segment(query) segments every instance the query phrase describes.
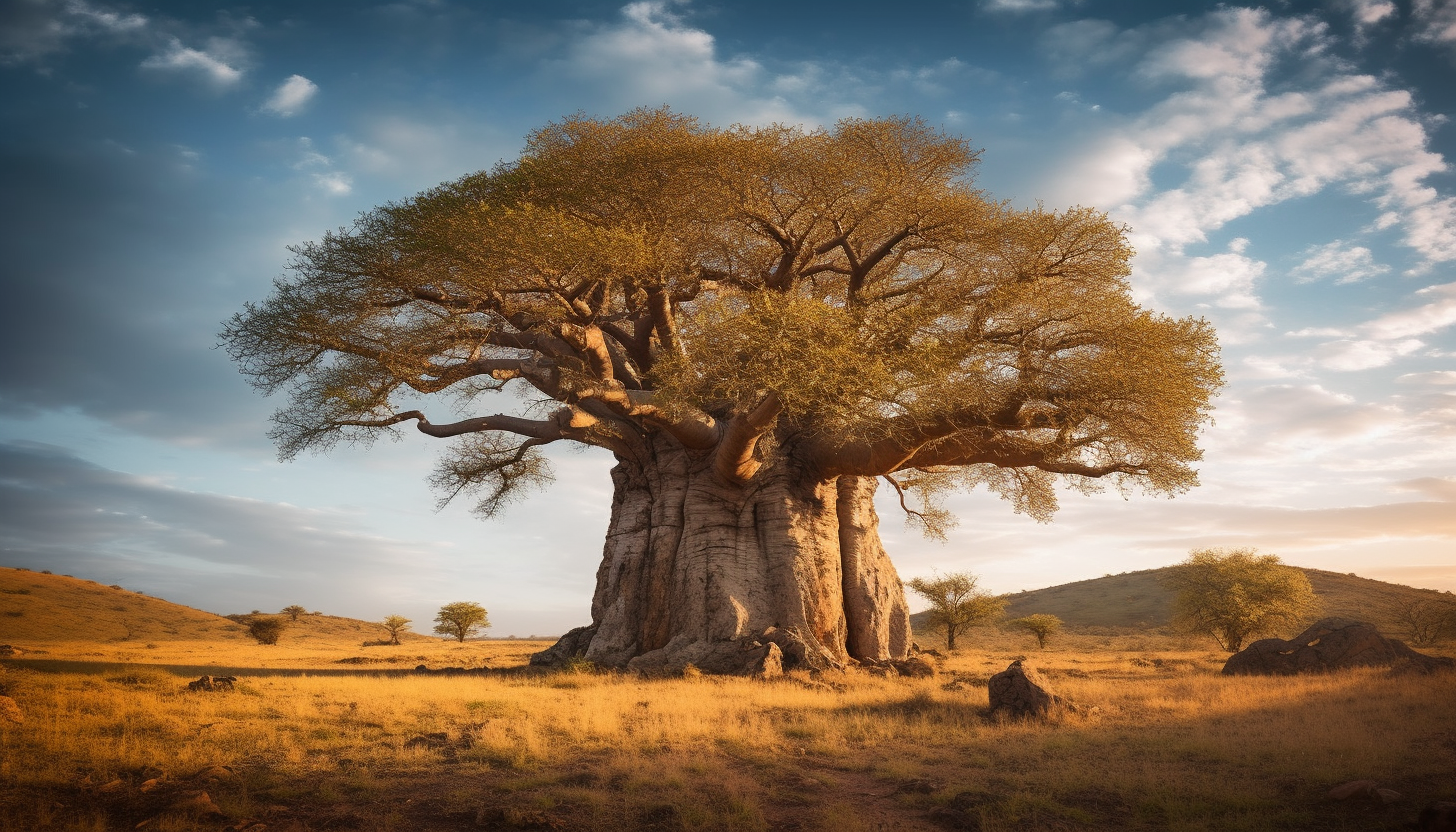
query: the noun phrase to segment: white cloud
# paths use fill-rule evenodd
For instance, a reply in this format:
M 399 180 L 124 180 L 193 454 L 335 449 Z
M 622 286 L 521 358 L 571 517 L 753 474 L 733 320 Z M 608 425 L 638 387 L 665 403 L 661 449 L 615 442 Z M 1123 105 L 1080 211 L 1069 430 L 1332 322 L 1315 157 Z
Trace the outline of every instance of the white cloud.
M 1423 342 L 1416 339 L 1386 340 L 1362 339 L 1342 339 L 1321 344 L 1313 353 L 1317 362 L 1326 368 L 1341 371 L 1356 371 L 1386 366 L 1398 358 L 1412 354 L 1424 346 Z
M 1449 0 L 1413 0 L 1412 9 L 1416 20 L 1421 29 L 1418 35 L 1419 39 L 1435 43 L 1456 43 L 1456 3 Z
M 1403 374 L 1395 379 L 1397 383 L 1408 384 L 1416 384 L 1436 386 L 1456 386 L 1456 371 L 1430 371 L 1428 372 Z
M 993 12 L 1006 12 L 1017 13 L 1054 10 L 1060 6 L 1059 0 L 983 0 L 982 9 Z
M 1310 282 L 1334 276 L 1338 285 L 1355 282 L 1389 272 L 1389 267 L 1375 262 L 1371 250 L 1360 246 L 1351 246 L 1341 239 L 1319 246 L 1311 246 L 1303 252 L 1304 260 L 1290 271 L 1298 282 Z
M 243 70 L 234 65 L 241 57 L 241 48 L 234 42 L 218 38 L 210 39 L 208 50 L 200 50 L 185 46 L 176 38 L 170 38 L 166 48 L 144 60 L 140 65 L 145 69 L 196 76 L 217 89 L 235 86 L 244 76 Z
M 1431 333 L 1456 323 L 1456 282 L 1426 287 L 1415 294 L 1428 301 L 1413 309 L 1387 314 L 1364 325 L 1362 329 L 1373 337 L 1390 340 Z
M 593 27 L 567 45 L 563 59 L 547 64 L 548 81 L 568 81 L 574 89 L 590 88 L 595 106 L 610 112 L 665 103 L 684 108 L 690 101 L 693 114 L 718 122 L 814 124 L 861 112 L 858 105 L 842 106 L 824 99 L 838 89 L 864 90 L 864 83 L 847 83 L 846 68 L 805 61 L 779 74 L 770 73 L 759 61 L 746 57 L 720 58 L 713 35 L 689 25 L 672 11 L 668 2 L 649 1 L 627 4 L 619 22 Z M 809 111 L 801 111 L 790 103 L 791 98 L 809 103 Z M 918 83 L 935 82 L 933 77 L 918 79 Z M 907 78 L 916 82 L 913 71 Z
M 1373 76 L 1355 74 L 1328 53 L 1332 35 L 1312 17 L 1276 18 L 1266 10 L 1226 8 L 1180 23 L 1184 33 L 1170 37 L 1167 21 L 1124 33 L 1099 20 L 1062 25 L 1043 39 L 1043 48 L 1069 63 L 1095 61 L 1095 53 L 1145 41 L 1156 44 L 1132 72 L 1147 85 L 1174 86 L 1176 90 L 1143 114 L 1092 139 L 1044 177 L 1053 192 L 1075 190 L 1078 201 L 1115 206 L 1114 214 L 1130 223 L 1140 254 L 1159 249 L 1178 257 L 1186 247 L 1207 242 L 1211 233 L 1262 208 L 1336 188 L 1369 195 L 1381 215 L 1374 228 L 1401 227 L 1404 242 L 1429 265 L 1456 260 L 1456 198 L 1441 196 L 1426 180 L 1449 169 L 1444 158 L 1430 150 L 1429 119 L 1418 111 L 1413 95 Z M 1343 265 L 1341 280 L 1364 279 L 1384 269 L 1353 246 L 1338 250 L 1308 252 L 1301 277 L 1312 279 Z M 1362 13 L 1376 16 L 1374 4 L 1361 4 Z
M 1355 22 L 1362 27 L 1368 27 L 1397 14 L 1398 10 L 1395 4 L 1389 0 L 1344 0 L 1341 4 L 1351 15 Z
M 324 173 L 315 173 L 311 175 L 315 184 L 329 196 L 343 196 L 352 192 L 352 177 L 342 172 L 333 171 Z
M 307 78 L 296 74 L 291 76 L 280 85 L 263 105 L 263 109 L 281 117 L 290 117 L 302 111 L 318 92 L 318 86 Z

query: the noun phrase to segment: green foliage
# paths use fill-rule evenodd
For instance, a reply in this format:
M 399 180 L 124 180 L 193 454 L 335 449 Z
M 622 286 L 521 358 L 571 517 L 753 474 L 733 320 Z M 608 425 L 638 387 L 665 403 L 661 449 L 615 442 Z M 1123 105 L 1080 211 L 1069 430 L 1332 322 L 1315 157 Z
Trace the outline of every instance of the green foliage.
M 989 623 L 1002 615 L 1008 602 L 1005 596 L 992 595 L 978 589 L 976 576 L 966 572 L 958 572 L 926 578 L 916 578 L 906 583 L 908 587 L 927 600 L 931 605 L 927 621 L 928 628 L 942 633 L 946 640 L 947 650 L 956 650 L 956 639 L 972 627 Z
M 1175 592 L 1173 624 L 1190 633 L 1212 636 L 1227 652 L 1237 652 L 1253 637 L 1273 634 L 1276 630 L 1293 627 L 1314 614 L 1318 608 L 1318 602 L 1307 576 L 1299 569 L 1283 565 L 1276 555 L 1261 555 L 1253 548 L 1209 548 L 1193 550 L 1187 560 L 1168 573 L 1164 580 Z
M 444 499 L 468 493 L 487 516 L 552 476 L 539 446 L 565 440 L 635 456 L 643 434 L 668 435 L 695 450 L 767 436 L 758 455 L 792 451 L 829 475 L 898 476 L 897 487 L 920 505 L 908 516 L 933 535 L 952 522 L 942 500 L 948 492 L 985 485 L 1040 520 L 1056 510 L 1056 482 L 1091 490 L 1099 482 L 1172 494 L 1195 485 L 1196 437 L 1222 379 L 1215 333 L 1203 319 L 1173 319 L 1141 309 L 1131 298 L 1127 230 L 1093 208 L 1017 210 L 972 187 L 979 152 L 917 118 L 847 119 L 822 130 L 780 126 L 715 128 L 666 109 L 639 109 L 612 119 L 573 116 L 531 133 L 520 158 L 365 213 L 353 226 L 294 248 L 293 277 L 276 283 L 273 296 L 233 317 L 222 334 L 229 352 L 259 389 L 292 393 L 272 432 L 284 458 L 344 441 L 367 442 L 406 423 L 452 444 L 432 482 Z M 519 414 L 473 415 L 481 394 L 511 385 L 537 406 Z M 439 393 L 468 417 L 445 425 L 431 422 L 423 410 Z M 771 402 L 754 430 L 722 431 L 722 426 Z M 746 464 L 729 478 L 744 482 L 757 468 Z
M 1010 620 L 1005 623 L 1005 627 L 1027 632 L 1034 636 L 1040 649 L 1044 649 L 1050 637 L 1061 630 L 1065 623 L 1055 615 L 1041 613 Z
M 399 637 L 400 633 L 410 629 L 412 620 L 401 616 L 392 614 L 384 618 L 381 623 L 390 634 L 390 643 L 396 645 L 400 644 Z
M 253 616 L 248 619 L 247 624 L 248 633 L 260 644 L 267 645 L 275 645 L 288 625 L 287 620 L 281 616 Z
M 290 621 L 297 621 L 299 616 L 307 613 L 306 608 L 300 605 L 291 605 L 281 609 L 280 614 L 288 616 Z
M 461 642 L 477 631 L 490 627 L 486 609 L 476 602 L 454 602 L 442 606 L 434 619 L 436 623 L 434 630 L 437 634 L 450 636 Z

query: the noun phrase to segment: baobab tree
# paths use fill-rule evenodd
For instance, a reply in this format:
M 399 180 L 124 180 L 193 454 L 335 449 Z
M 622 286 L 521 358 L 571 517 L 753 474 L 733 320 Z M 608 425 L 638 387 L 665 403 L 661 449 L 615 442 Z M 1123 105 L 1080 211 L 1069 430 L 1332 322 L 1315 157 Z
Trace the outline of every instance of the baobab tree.
M 970 178 L 979 152 L 913 118 L 842 121 L 829 130 L 780 126 L 715 128 L 663 108 L 607 119 L 572 117 L 533 132 L 518 159 L 365 213 L 351 226 L 302 245 L 269 298 L 231 318 L 222 336 L 231 354 L 259 389 L 292 393 L 273 430 L 282 457 L 375 437 L 405 424 L 448 443 L 433 480 L 444 500 L 470 494 L 485 517 L 551 476 L 544 446 L 560 442 L 604 448 L 614 455 L 612 508 L 589 624 L 538 657 L 544 663 L 581 655 L 599 665 L 737 671 L 771 661 L 815 667 L 906 656 L 911 641 L 903 587 L 881 544 L 872 496 L 883 478 L 914 522 L 936 535 L 951 521 L 941 498 L 983 484 L 1034 518 L 1051 516 L 1057 481 L 1088 491 L 1106 483 L 1172 495 L 1195 484 L 1196 436 L 1221 377 L 1215 334 L 1205 321 L 1147 312 L 1130 299 L 1126 230 L 1095 209 L 1015 209 L 976 190 Z M 494 413 L 510 387 L 534 402 Z

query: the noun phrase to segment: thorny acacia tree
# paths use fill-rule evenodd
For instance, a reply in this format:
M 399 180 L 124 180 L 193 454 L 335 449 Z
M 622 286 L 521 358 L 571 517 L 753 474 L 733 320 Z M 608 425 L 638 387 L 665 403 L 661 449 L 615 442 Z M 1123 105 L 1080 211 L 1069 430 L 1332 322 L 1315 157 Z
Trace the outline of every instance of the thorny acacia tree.
M 667 110 L 638 110 L 612 120 L 573 117 L 534 132 L 519 159 L 366 213 L 352 225 L 294 249 L 293 275 L 228 323 L 223 336 L 232 355 L 260 389 L 292 391 L 273 431 L 283 457 L 375 436 L 405 422 L 451 444 L 434 480 L 445 496 L 474 493 L 485 516 L 551 475 L 542 447 L 559 441 L 605 448 L 615 455 L 613 508 L 589 626 L 568 635 L 543 661 L 578 654 L 608 666 L 724 668 L 780 650 L 790 665 L 905 656 L 909 642 L 903 589 L 879 542 L 872 497 L 880 477 L 895 487 L 912 518 L 934 534 L 950 519 L 936 498 L 950 490 L 985 484 L 1037 519 L 1053 513 L 1055 481 L 1086 489 L 1101 480 L 1170 495 L 1194 485 L 1195 436 L 1220 378 L 1215 335 L 1203 320 L 1160 317 L 1130 301 L 1125 230 L 1094 209 L 1018 210 L 991 200 L 969 183 L 977 152 L 915 119 L 847 120 L 826 131 L 782 127 L 714 129 Z M 530 403 L 511 412 L 481 411 L 503 387 L 518 390 Z M 438 394 L 451 394 L 465 419 L 439 422 Z
M 1173 604 L 1173 624 L 1188 632 L 1212 636 L 1222 648 L 1231 653 L 1240 651 L 1251 637 L 1273 634 L 1278 629 L 1295 627 L 1318 610 L 1318 601 L 1307 575 L 1300 569 L 1286 565 L 1275 555 L 1258 553 L 1257 549 L 1245 547 L 1232 549 L 1216 548 L 1194 549 L 1188 559 L 1171 570 L 1163 580 L 1176 593 Z
M 476 631 L 491 627 L 486 609 L 476 602 L 452 602 L 441 607 L 436 616 L 434 632 L 456 638 L 461 643 Z
M 996 596 L 978 588 L 978 577 L 966 572 L 959 572 L 928 578 L 914 578 L 906 584 L 931 604 L 926 613 L 928 629 L 943 633 L 948 651 L 956 651 L 957 639 L 971 628 L 991 621 L 1001 616 L 1009 601 L 1002 596 Z

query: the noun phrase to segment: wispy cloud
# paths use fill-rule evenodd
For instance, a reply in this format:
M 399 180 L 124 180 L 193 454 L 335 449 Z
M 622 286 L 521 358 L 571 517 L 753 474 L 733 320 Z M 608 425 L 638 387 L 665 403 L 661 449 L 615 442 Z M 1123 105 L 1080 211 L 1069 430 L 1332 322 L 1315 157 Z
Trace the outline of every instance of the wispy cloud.
M 311 102 L 318 92 L 318 86 L 306 77 L 294 74 L 279 85 L 263 106 L 263 110 L 281 117 L 290 117 L 299 113 Z
M 117 11 L 104 6 L 76 0 L 55 4 L 23 1 L 11 3 L 6 13 L 5 25 L 0 26 L 0 64 L 31 63 L 67 49 L 71 42 L 90 39 L 129 40 L 139 37 L 147 31 L 150 21 L 145 15 Z
M 178 38 L 171 38 L 163 49 L 142 61 L 141 68 L 149 70 L 197 78 L 213 88 L 223 89 L 236 85 L 244 77 L 244 70 L 234 64 L 240 63 L 242 52 L 240 45 L 227 39 L 213 38 L 206 49 L 198 49 L 186 46 Z
M 1298 282 L 1309 282 L 1334 277 L 1337 284 L 1352 283 L 1390 272 L 1390 267 L 1375 262 L 1371 249 L 1361 246 L 1353 246 L 1342 240 L 1337 240 L 1324 245 L 1308 247 L 1303 253 L 1304 260 L 1290 271 Z

